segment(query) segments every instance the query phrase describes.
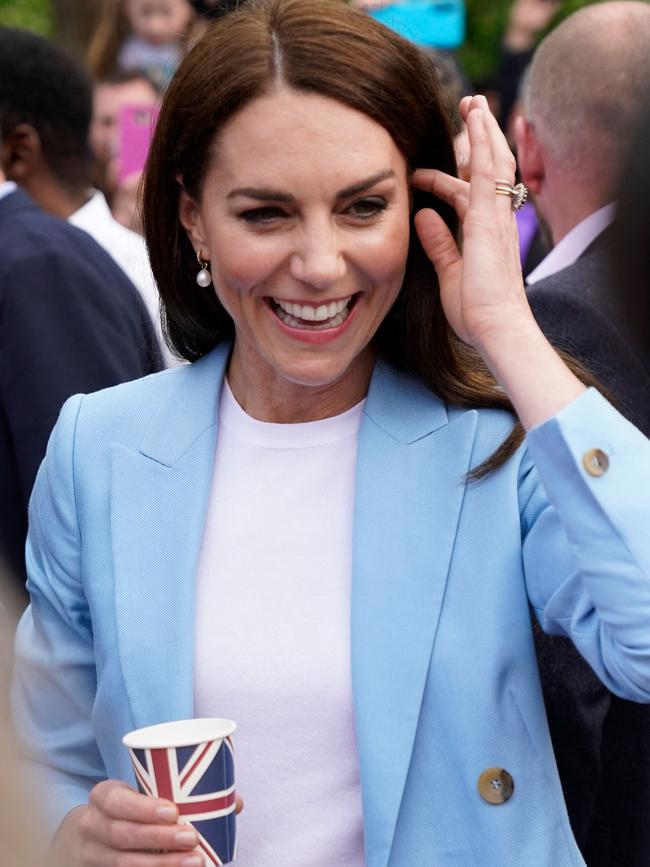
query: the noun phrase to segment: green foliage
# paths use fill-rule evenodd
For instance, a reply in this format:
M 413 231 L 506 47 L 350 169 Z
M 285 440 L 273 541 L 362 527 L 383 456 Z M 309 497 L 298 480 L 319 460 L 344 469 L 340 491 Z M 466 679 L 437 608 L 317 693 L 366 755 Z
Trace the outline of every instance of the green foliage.
M 47 35 L 51 35 L 53 24 L 51 6 L 49 0 L 0 0 L 0 24 L 7 26 L 26 28 Z
M 467 24 L 467 37 L 465 43 L 457 52 L 461 62 L 470 79 L 474 82 L 484 80 L 494 72 L 498 63 L 500 39 L 506 28 L 507 19 L 512 0 L 466 0 Z M 558 23 L 570 14 L 583 6 L 589 5 L 595 0 L 565 0 L 560 11 L 552 22 L 552 26 Z

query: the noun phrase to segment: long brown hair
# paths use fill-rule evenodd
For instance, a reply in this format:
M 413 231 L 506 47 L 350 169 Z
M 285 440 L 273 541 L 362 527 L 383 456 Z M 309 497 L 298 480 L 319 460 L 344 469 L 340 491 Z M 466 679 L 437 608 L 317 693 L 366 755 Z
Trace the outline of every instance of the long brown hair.
M 143 206 L 144 226 L 152 267 L 163 302 L 166 337 L 182 357 L 194 361 L 234 334 L 233 324 L 211 288 L 201 289 L 196 286 L 196 255 L 178 218 L 179 177 L 190 196 L 198 202 L 214 139 L 229 118 L 280 81 L 293 89 L 325 95 L 368 115 L 388 131 L 406 159 L 409 168 L 434 167 L 456 175 L 452 135 L 437 76 L 429 59 L 416 47 L 366 15 L 337 0 L 252 0 L 213 24 L 180 67 L 164 99 L 145 174 Z M 412 227 L 403 289 L 375 337 L 379 352 L 396 367 L 419 378 L 439 397 L 459 406 L 513 409 L 506 394 L 500 389 L 477 352 L 459 340 L 448 326 L 440 301 L 436 273 Z M 473 473 L 477 478 L 502 464 L 524 438 L 518 423 L 502 447 Z M 425 206 L 434 207 L 456 235 L 459 223 L 453 210 L 427 193 L 413 191 L 413 213 Z

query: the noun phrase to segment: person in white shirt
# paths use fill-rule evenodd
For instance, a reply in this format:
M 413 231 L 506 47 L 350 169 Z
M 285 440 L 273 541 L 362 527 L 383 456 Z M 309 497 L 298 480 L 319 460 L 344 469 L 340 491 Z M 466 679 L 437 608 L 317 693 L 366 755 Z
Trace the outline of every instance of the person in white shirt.
M 571 16 L 542 41 L 533 59 L 524 89 L 523 114 L 515 123 L 520 174 L 552 236 L 554 247 L 527 279 L 529 304 L 539 324 L 551 341 L 580 357 L 620 403 L 624 413 L 648 434 L 650 430 L 650 355 L 636 339 L 621 303 L 624 276 L 612 272 L 610 256 L 617 191 L 635 125 L 647 104 L 650 75 L 650 5 L 639 2 L 610 2 L 590 6 Z M 611 696 L 568 643 L 537 634 L 537 649 L 553 743 L 574 834 L 589 865 L 641 867 L 650 863 L 650 711 Z
M 34 36 L 39 48 L 33 55 L 33 62 L 21 75 L 23 115 L 29 122 L 24 123 L 18 147 L 12 148 L 12 157 L 5 162 L 8 179 L 16 181 L 43 210 L 69 221 L 91 235 L 111 256 L 139 291 L 155 327 L 166 367 L 178 362 L 166 346 L 162 333 L 158 291 L 150 269 L 145 243 L 142 237 L 118 223 L 113 217 L 102 193 L 93 189 L 91 183 L 91 162 L 88 142 L 92 110 L 92 85 L 85 72 L 55 45 L 40 37 Z M 29 98 L 29 93 L 42 90 L 46 83 L 54 104 L 68 107 L 64 112 L 61 107 L 58 125 L 56 148 L 64 153 L 64 157 L 54 153 L 53 138 L 47 134 L 49 118 L 39 117 L 39 103 Z M 65 76 L 55 74 L 64 68 Z

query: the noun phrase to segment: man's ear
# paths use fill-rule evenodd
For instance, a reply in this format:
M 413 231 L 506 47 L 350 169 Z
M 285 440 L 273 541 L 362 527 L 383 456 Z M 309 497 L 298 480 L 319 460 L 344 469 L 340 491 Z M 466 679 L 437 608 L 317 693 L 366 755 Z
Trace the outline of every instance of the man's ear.
M 12 128 L 4 137 L 2 154 L 3 166 L 6 177 L 22 186 L 28 186 L 30 179 L 42 169 L 43 157 L 41 140 L 36 130 L 31 124 L 21 123 Z
M 209 259 L 209 247 L 207 241 L 207 236 L 199 208 L 196 202 L 187 192 L 179 179 L 180 188 L 179 201 L 179 220 L 185 229 L 194 248 L 197 252 L 201 251 L 202 255 Z
M 514 131 L 517 153 L 517 160 L 520 174 L 523 181 L 533 195 L 539 195 L 545 179 L 545 166 L 542 151 L 535 127 L 520 114 L 515 120 Z

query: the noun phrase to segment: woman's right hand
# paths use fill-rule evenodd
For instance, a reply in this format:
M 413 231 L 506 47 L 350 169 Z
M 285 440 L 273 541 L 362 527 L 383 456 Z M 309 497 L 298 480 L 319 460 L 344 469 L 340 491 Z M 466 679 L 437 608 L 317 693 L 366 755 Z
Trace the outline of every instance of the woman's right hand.
M 59 828 L 51 850 L 55 867 L 204 867 L 204 858 L 197 849 L 198 835 L 190 825 L 178 823 L 178 809 L 173 803 L 141 794 L 121 781 L 109 780 L 97 784 L 91 791 L 88 805 L 73 809 Z

